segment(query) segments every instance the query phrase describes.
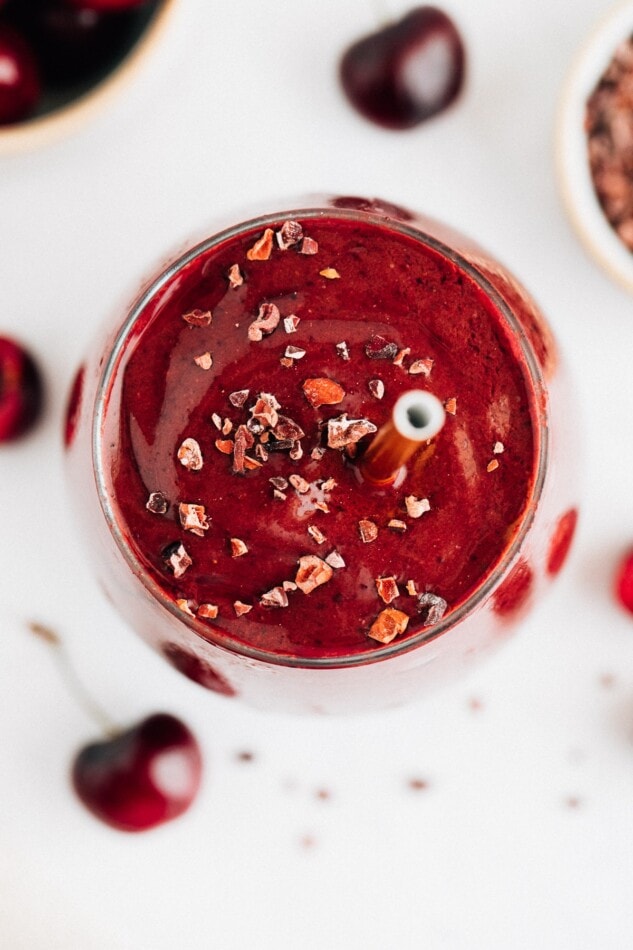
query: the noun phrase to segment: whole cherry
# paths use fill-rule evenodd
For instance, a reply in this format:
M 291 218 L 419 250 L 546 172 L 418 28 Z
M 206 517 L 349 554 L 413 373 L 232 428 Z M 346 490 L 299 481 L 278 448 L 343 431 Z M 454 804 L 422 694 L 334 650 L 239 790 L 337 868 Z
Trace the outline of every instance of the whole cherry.
M 43 400 L 43 388 L 39 369 L 31 355 L 18 343 L 10 338 L 0 337 L 0 443 L 14 440 L 26 433 L 34 426 L 40 416 Z
M 202 770 L 202 758 L 197 742 L 188 728 L 174 716 L 161 713 L 152 715 L 127 730 L 102 741 L 89 744 L 80 750 L 73 764 L 72 779 L 76 793 L 85 806 L 99 819 L 117 829 L 133 832 L 147 830 L 177 817 L 189 808 L 199 789 Z
M 202 772 L 202 757 L 199 746 L 193 734 L 182 721 L 168 713 L 156 713 L 125 729 L 116 727 L 83 687 L 58 634 L 45 625 L 33 621 L 27 627 L 52 648 L 67 686 L 80 706 L 98 723 L 105 738 L 83 746 L 74 757 L 71 773 L 73 787 L 79 799 L 93 815 L 111 827 L 128 832 L 138 832 L 148 830 L 180 816 L 190 807 L 200 787 Z
M 8 25 L 0 24 L 0 125 L 12 124 L 27 118 L 34 110 L 40 98 L 40 81 L 37 63 L 31 47 L 20 34 Z
M 415 8 L 402 19 L 359 40 L 348 49 L 341 60 L 340 75 L 343 88 L 354 107 L 368 119 L 387 128 L 401 130 L 410 128 L 428 119 L 447 108 L 458 96 L 464 82 L 465 52 L 463 42 L 453 21 L 439 9 L 430 6 Z

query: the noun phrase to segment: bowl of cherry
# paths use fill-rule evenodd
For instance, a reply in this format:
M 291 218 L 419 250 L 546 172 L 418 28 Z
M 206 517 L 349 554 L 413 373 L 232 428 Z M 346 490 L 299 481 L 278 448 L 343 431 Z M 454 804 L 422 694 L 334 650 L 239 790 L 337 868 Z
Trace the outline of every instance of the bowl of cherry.
M 14 148 L 29 147 L 60 133 L 74 125 L 125 83 L 157 41 L 177 0 L 0 0 L 0 151 L 10 151 Z

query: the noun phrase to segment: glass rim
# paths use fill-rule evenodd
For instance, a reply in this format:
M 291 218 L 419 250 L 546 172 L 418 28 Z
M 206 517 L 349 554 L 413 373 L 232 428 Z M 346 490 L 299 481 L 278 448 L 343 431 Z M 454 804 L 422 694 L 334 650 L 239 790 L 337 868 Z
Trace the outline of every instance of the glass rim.
M 361 207 L 342 207 L 326 203 L 337 199 L 320 199 L 321 204 L 261 214 L 219 231 L 195 244 L 168 264 L 134 301 L 117 333 L 100 375 L 95 395 L 91 441 L 93 468 L 100 506 L 111 535 L 127 566 L 155 601 L 204 642 L 212 644 L 229 655 L 237 655 L 272 666 L 311 669 L 340 669 L 367 665 L 406 654 L 440 637 L 460 624 L 484 602 L 503 578 L 520 551 L 532 524 L 543 489 L 549 454 L 547 414 L 538 395 L 546 391 L 543 376 L 529 340 L 510 307 L 484 274 L 459 252 L 422 230 L 424 220 L 419 221 L 414 211 L 406 222 L 376 210 L 368 211 Z M 217 245 L 246 231 L 269 226 L 290 218 L 308 220 L 329 215 L 390 228 L 430 248 L 455 264 L 468 275 L 498 311 L 517 340 L 524 360 L 524 374 L 531 404 L 536 461 L 530 492 L 521 515 L 520 525 L 500 558 L 464 600 L 435 625 L 421 628 L 417 634 L 364 652 L 338 656 L 304 657 L 269 652 L 232 639 L 211 625 L 185 614 L 171 597 L 152 579 L 124 536 L 106 485 L 103 444 L 107 403 L 120 361 L 137 321 L 151 301 L 180 270 Z

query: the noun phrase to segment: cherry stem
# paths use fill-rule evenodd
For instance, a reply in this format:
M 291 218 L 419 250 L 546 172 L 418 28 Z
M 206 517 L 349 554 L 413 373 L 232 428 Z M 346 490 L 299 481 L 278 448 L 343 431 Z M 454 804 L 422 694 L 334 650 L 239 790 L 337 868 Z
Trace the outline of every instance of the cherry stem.
M 122 730 L 93 698 L 83 684 L 66 649 L 58 635 L 50 628 L 37 622 L 28 622 L 28 629 L 49 645 L 52 649 L 61 675 L 70 693 L 89 718 L 93 720 L 106 737 L 113 738 L 118 735 Z

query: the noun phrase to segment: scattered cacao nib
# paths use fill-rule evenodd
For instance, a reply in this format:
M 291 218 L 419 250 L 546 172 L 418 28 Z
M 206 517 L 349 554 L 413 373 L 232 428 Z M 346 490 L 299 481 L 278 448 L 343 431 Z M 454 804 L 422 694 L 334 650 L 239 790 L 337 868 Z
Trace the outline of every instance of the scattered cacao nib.
M 496 441 L 493 447 L 493 454 L 501 454 L 505 451 L 505 447 L 503 443 L 500 441 Z
M 163 551 L 161 556 L 176 578 L 181 578 L 193 562 L 185 548 L 181 542 L 176 541 L 166 547 Z
M 248 552 L 248 548 L 244 541 L 238 538 L 231 537 L 230 542 L 231 557 L 234 558 L 240 557 L 244 555 Z
M 411 596 L 418 596 L 418 591 L 417 586 L 414 580 L 411 579 L 407 581 L 406 587 L 407 593 Z
M 283 590 L 287 592 L 290 591 L 297 591 L 297 586 L 293 581 L 283 580 Z
M 273 241 L 274 233 L 272 229 L 266 228 L 263 234 L 247 252 L 246 257 L 251 261 L 264 261 L 269 259 L 271 255 L 273 247 Z
M 222 419 L 219 414 L 214 412 L 211 417 L 213 423 L 218 430 L 220 430 L 222 426 Z
M 300 249 L 299 248 L 300 253 L 307 255 L 313 255 L 317 254 L 319 249 L 318 242 L 310 237 L 305 236 L 302 241 Z
M 201 470 L 203 466 L 203 458 L 199 444 L 194 438 L 186 438 L 182 443 L 177 452 L 177 456 L 182 465 L 188 470 L 197 471 Z
M 372 520 L 361 519 L 358 523 L 359 531 L 361 539 L 364 543 L 369 543 L 375 541 L 378 535 L 378 526 Z
M 198 608 L 197 612 L 197 616 L 204 619 L 216 619 L 218 615 L 219 611 L 218 606 L 208 603 L 202 603 Z
M 311 525 L 307 529 L 308 534 L 312 537 L 315 542 L 320 545 L 324 543 L 327 539 L 325 535 L 317 526 Z
M 330 448 L 341 448 L 358 442 L 367 435 L 375 433 L 377 430 L 376 426 L 367 419 L 348 419 L 346 413 L 341 416 L 328 420 L 327 426 L 328 432 L 327 443 Z
M 285 493 L 278 489 L 274 489 L 273 494 L 273 496 L 276 500 L 283 501 L 287 500 L 287 496 Z
M 254 444 L 254 437 L 245 425 L 240 425 L 237 429 L 235 434 L 233 456 L 233 473 L 242 475 L 245 471 L 245 456 L 246 450 Z
M 380 577 L 375 579 L 376 588 L 379 596 L 383 601 L 384 603 L 389 604 L 400 595 L 400 593 L 395 576 L 390 576 L 388 577 Z
M 336 350 L 338 355 L 345 361 L 350 361 L 350 355 L 348 346 L 345 341 L 341 341 L 335 345 Z
M 280 405 L 274 395 L 263 392 L 258 395 L 256 403 L 251 409 L 251 415 L 253 419 L 260 423 L 262 428 L 273 428 L 277 425 L 279 417 L 278 412 Z
M 285 332 L 289 334 L 297 332 L 300 321 L 300 318 L 294 314 L 291 314 L 283 318 L 283 323 Z
M 241 408 L 245 403 L 248 398 L 250 393 L 250 389 L 244 389 L 237 391 L 231 392 L 228 397 L 229 401 L 231 405 L 237 408 Z
M 146 503 L 146 509 L 155 514 L 165 514 L 169 508 L 169 503 L 165 495 L 159 491 L 151 492 Z
M 298 360 L 303 358 L 306 354 L 306 350 L 295 346 L 290 345 L 286 347 L 284 355 L 285 358 L 292 360 Z
M 194 363 L 204 370 L 209 370 L 213 364 L 213 360 L 211 355 L 208 351 L 194 358 Z
M 326 556 L 325 561 L 328 564 L 333 568 L 337 570 L 346 567 L 346 563 L 343 558 L 338 551 L 334 550 Z
M 444 404 L 445 411 L 451 415 L 455 415 L 457 410 L 457 401 L 455 397 L 449 397 Z
M 337 485 L 337 483 L 333 477 L 330 477 L 325 480 L 321 482 L 320 487 L 323 492 L 331 492 Z
M 303 456 L 303 450 L 301 442 L 297 440 L 293 444 L 289 452 L 289 457 L 294 461 L 299 461 Z
M 248 470 L 253 470 L 261 468 L 261 462 L 254 459 L 246 455 L 244 459 L 245 467 Z
M 371 359 L 377 360 L 381 359 L 393 361 L 398 353 L 398 347 L 395 342 L 389 341 L 380 335 L 374 335 L 365 345 L 365 353 Z
M 224 440 L 219 439 L 214 442 L 215 446 L 221 453 L 229 455 L 233 453 L 234 449 L 234 441 L 230 439 Z
M 399 350 L 393 360 L 393 364 L 402 367 L 403 365 L 404 358 L 409 355 L 411 351 L 410 346 Z
M 280 365 L 288 369 L 294 367 L 293 359 L 285 356 L 280 358 Z
M 212 315 L 211 311 L 205 311 L 196 308 L 182 315 L 182 319 L 192 326 L 199 327 L 206 327 L 210 325 L 212 321 Z
M 273 452 L 277 452 L 291 450 L 295 444 L 294 440 L 288 439 L 282 440 L 276 440 L 269 443 L 268 446 L 269 451 Z
M 315 588 L 329 581 L 333 575 L 333 571 L 330 565 L 316 555 L 306 555 L 299 558 L 298 562 L 299 566 L 295 580 L 296 585 L 303 593 L 308 594 L 312 592 Z
M 380 400 L 383 398 L 385 390 L 384 382 L 380 379 L 377 378 L 369 381 L 368 386 L 370 392 L 376 399 Z
M 280 476 L 274 476 L 269 478 L 269 482 L 273 485 L 273 487 L 281 491 L 287 490 L 288 485 L 288 481 L 284 477 Z
M 325 447 L 321 446 L 317 446 L 311 450 L 311 458 L 316 461 L 320 461 L 324 456 L 326 451 Z
M 221 431 L 223 435 L 227 435 L 231 432 L 233 428 L 233 424 L 230 419 L 226 418 L 225 417 L 222 427 Z
M 405 496 L 405 504 L 408 515 L 412 518 L 416 519 L 421 517 L 426 512 L 430 511 L 430 504 L 427 498 L 420 499 L 413 495 Z
M 234 611 L 238 617 L 244 615 L 248 613 L 253 609 L 252 605 L 236 600 L 233 604 Z
M 429 377 L 434 364 L 434 360 L 428 358 L 426 359 L 419 359 L 412 362 L 408 369 L 409 374 L 414 375 L 424 375 L 425 377 Z
M 393 530 L 398 532 L 403 533 L 407 530 L 407 524 L 403 521 L 399 519 L 391 519 L 388 523 L 388 527 Z
M 191 602 L 186 599 L 182 598 L 176 599 L 176 604 L 179 608 L 181 610 L 186 613 L 190 616 L 195 616 L 194 612 L 191 606 Z
M 289 603 L 287 593 L 281 586 L 277 586 L 266 592 L 260 597 L 260 604 L 265 607 L 278 608 L 288 607 Z
M 190 503 L 180 503 L 178 509 L 180 522 L 183 529 L 201 537 L 205 537 L 205 532 L 209 529 L 209 525 L 204 506 Z
M 283 415 L 279 414 L 277 423 L 272 428 L 272 433 L 276 440 L 287 440 L 294 442 L 304 437 L 305 433 L 295 421 Z
M 228 274 L 228 278 L 230 286 L 235 289 L 239 287 L 243 284 L 244 280 L 238 264 L 236 263 L 229 268 Z
M 429 785 L 428 781 L 424 779 L 418 778 L 410 778 L 408 784 L 409 788 L 414 791 L 422 791 L 428 789 Z
M 404 613 L 394 608 L 387 607 L 378 616 L 372 625 L 368 633 L 369 637 L 385 644 L 389 643 L 397 636 L 405 632 L 410 618 Z
M 319 272 L 320 275 L 329 280 L 340 279 L 340 273 L 336 269 L 331 267 L 327 267 Z
M 424 617 L 422 621 L 424 626 L 430 626 L 439 622 L 442 618 L 447 608 L 447 602 L 440 596 L 430 592 L 426 592 L 418 595 L 417 611 Z
M 305 380 L 302 387 L 306 399 L 313 408 L 317 408 L 323 405 L 333 405 L 341 402 L 346 394 L 342 386 L 333 380 L 325 377 L 311 378 Z
M 297 474 L 291 474 L 289 477 L 289 481 L 293 488 L 300 494 L 304 494 L 310 491 L 310 483 L 305 479 L 301 476 Z
M 268 462 L 269 454 L 267 450 L 264 445 L 260 441 L 255 447 L 255 453 L 262 463 Z
M 278 327 L 281 317 L 280 312 L 277 306 L 272 303 L 264 303 L 260 306 L 257 318 L 249 325 L 247 333 L 249 340 L 256 342 L 261 341 L 264 335 L 269 335 Z
M 298 221 L 292 220 L 286 220 L 281 227 L 276 233 L 277 244 L 281 250 L 286 250 L 290 247 L 295 245 L 301 242 L 303 238 L 303 230 L 302 226 Z
M 325 502 L 320 500 L 316 500 L 313 504 L 315 509 L 319 510 L 325 513 L 329 513 L 329 507 Z
M 499 468 L 499 462 L 497 459 L 493 459 L 487 464 L 486 468 L 486 472 L 490 473 L 494 471 L 498 468 Z

